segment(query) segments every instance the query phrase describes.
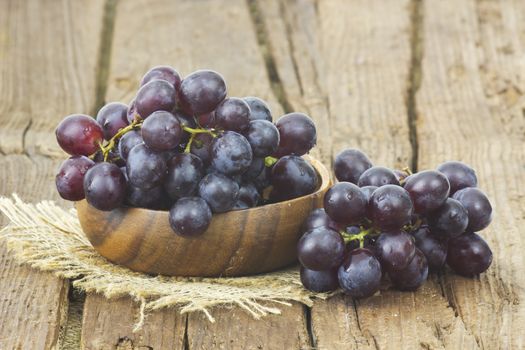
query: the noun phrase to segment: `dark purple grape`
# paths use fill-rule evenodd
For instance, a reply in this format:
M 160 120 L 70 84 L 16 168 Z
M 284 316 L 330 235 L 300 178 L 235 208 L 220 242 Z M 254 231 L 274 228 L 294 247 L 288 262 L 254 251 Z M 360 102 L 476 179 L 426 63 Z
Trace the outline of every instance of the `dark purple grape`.
M 164 111 L 171 112 L 174 108 L 176 104 L 176 93 L 172 84 L 164 80 L 152 80 L 144 85 L 140 88 L 135 99 L 135 105 L 136 111 L 142 119 L 145 119 L 151 115 L 154 111 Z
M 364 219 L 366 213 L 367 203 L 365 196 L 357 186 L 348 182 L 339 182 L 333 186 L 325 193 L 324 200 L 324 208 L 329 217 L 339 223 L 348 224 L 357 224 Z
M 283 116 L 276 122 L 276 126 L 279 130 L 280 138 L 279 146 L 275 154 L 278 158 L 287 155 L 293 155 L 300 156 L 309 152 L 316 145 L 316 128 L 314 123 L 311 118 L 304 114 L 300 113 L 290 113 Z
M 302 232 L 306 232 L 318 227 L 327 227 L 333 230 L 339 231 L 341 226 L 331 219 L 326 213 L 324 208 L 319 208 L 312 211 L 309 215 L 305 221 L 302 226 Z
M 413 214 L 413 206 L 408 192 L 400 186 L 392 185 L 387 185 L 380 187 L 373 192 L 368 204 L 368 216 L 371 220 L 374 226 L 382 230 L 394 230 L 399 229 L 410 222 Z
M 470 187 L 458 191 L 451 197 L 459 201 L 466 210 L 468 214 L 468 222 L 467 231 L 480 231 L 486 228 L 492 222 L 492 207 L 486 195 L 480 190 L 476 188 Z
M 261 192 L 271 184 L 271 175 L 273 167 L 267 167 L 263 166 L 263 168 L 261 172 L 252 181 L 256 188 Z
M 248 129 L 250 121 L 250 108 L 246 102 L 239 98 L 233 97 L 224 99 L 215 110 L 215 124 L 218 129 L 229 130 L 238 132 L 242 132 Z
M 180 101 L 185 111 L 194 116 L 212 112 L 223 101 L 226 96 L 226 86 L 223 77 L 216 72 L 209 70 L 199 70 L 188 75 L 181 83 Z
M 122 103 L 116 102 L 112 102 L 107 104 L 99 110 L 96 119 L 97 121 L 102 127 L 105 139 L 109 140 L 121 129 L 125 127 L 129 124 L 128 117 L 127 119 L 128 106 Z
M 207 133 L 200 133 L 195 135 L 192 143 L 190 148 L 190 152 L 200 158 L 205 166 L 209 165 L 211 161 L 212 153 L 212 145 L 214 140 L 213 136 Z
M 227 131 L 213 141 L 212 148 L 211 166 L 218 171 L 227 175 L 234 175 L 241 174 L 248 169 L 251 164 L 253 156 L 251 146 L 244 136 L 232 131 Z
M 271 155 L 276 151 L 279 144 L 280 136 L 277 127 L 272 123 L 265 120 L 254 120 L 249 123 L 249 127 L 245 134 L 245 135 L 253 150 L 254 156 L 259 157 L 265 157 Z
M 138 115 L 136 109 L 135 100 L 132 100 L 128 106 L 127 115 L 127 119 L 129 124 L 130 123 L 134 121 L 134 120 Z
M 255 97 L 244 97 L 243 100 L 249 105 L 250 109 L 250 120 L 266 120 L 272 123 L 272 117 L 270 109 L 268 105 L 262 99 Z
M 63 150 L 71 155 L 81 155 L 88 156 L 93 154 L 97 151 L 104 138 L 102 127 L 94 119 L 89 116 L 80 114 L 71 115 L 62 120 L 56 129 L 55 132 L 58 144 Z
M 238 200 L 241 201 L 250 207 L 256 207 L 260 199 L 260 195 L 257 189 L 253 184 L 249 183 L 242 183 L 239 189 L 239 195 Z
M 349 182 L 357 184 L 360 177 L 366 170 L 372 167 L 372 163 L 369 159 L 364 153 L 357 149 L 345 149 L 336 156 L 334 164 L 334 172 L 337 179 L 342 182 Z
M 141 81 L 140 86 L 142 86 L 153 80 L 164 80 L 172 84 L 177 92 L 180 88 L 181 80 L 179 73 L 172 67 L 168 66 L 157 66 L 150 69 L 143 77 Z
M 237 201 L 233 207 L 232 210 L 234 211 L 238 210 L 242 210 L 249 209 L 250 207 L 249 205 L 240 200 L 237 200 Z
M 379 289 L 382 276 L 382 271 L 380 263 L 371 251 L 365 248 L 358 248 L 351 251 L 344 260 L 343 264 L 339 267 L 338 276 L 339 284 L 344 292 L 354 298 L 364 298 L 374 295 Z
M 242 177 L 243 181 L 250 182 L 256 179 L 261 173 L 265 167 L 264 158 L 257 157 L 253 157 L 250 165 L 247 169 L 242 175 Z
M 414 174 L 407 178 L 404 187 L 409 193 L 413 203 L 415 212 L 421 214 L 426 214 L 437 209 L 444 204 L 449 194 L 450 186 L 446 177 L 440 172 L 432 170 L 428 170 Z
M 460 202 L 449 197 L 442 206 L 428 216 L 428 221 L 433 233 L 440 236 L 440 237 L 447 238 L 455 237 L 463 233 L 467 228 L 469 222 L 468 213 L 467 211 Z
M 132 186 L 128 186 L 127 193 L 126 202 L 130 205 L 134 207 L 138 207 L 152 209 L 163 209 L 166 205 L 166 199 L 164 195 L 164 189 L 160 186 L 153 187 L 149 189 L 144 189 L 137 187 Z
M 337 269 L 335 269 L 324 271 L 316 271 L 308 269 L 301 265 L 300 272 L 300 278 L 302 283 L 305 288 L 311 291 L 316 292 L 328 292 L 333 291 L 339 288 L 339 284 L 338 280 Z
M 404 269 L 395 271 L 390 271 L 388 272 L 390 279 L 396 288 L 400 290 L 407 291 L 411 291 L 415 290 L 421 286 L 427 279 L 429 270 L 427 260 L 424 254 L 420 250 L 416 248 L 414 257 L 410 262 Z
M 164 181 L 164 187 L 169 196 L 175 200 L 180 198 L 193 196 L 197 193 L 198 185 L 204 175 L 204 171 L 202 161 L 195 155 L 187 153 L 182 153 L 176 154 L 168 161 L 168 170 L 167 175 Z
M 165 178 L 167 173 L 167 166 L 165 158 L 159 153 L 152 150 L 142 143 L 135 146 L 131 149 L 128 155 L 126 164 L 129 183 L 133 186 L 142 188 L 143 189 L 149 189 L 153 187 L 160 186 L 162 182 Z
M 376 249 L 375 247 L 376 253 L 382 265 L 387 271 L 400 270 L 406 268 L 414 256 L 415 252 L 415 244 L 413 238 L 405 232 L 400 230 L 384 232 L 378 237 L 375 243 Z
M 85 196 L 83 184 L 85 173 L 96 163 L 84 156 L 72 156 L 61 164 L 59 171 L 55 179 L 57 190 L 61 197 L 67 200 L 74 201 L 82 200 Z
M 208 228 L 211 222 L 212 216 L 212 212 L 204 199 L 197 197 L 186 197 L 178 200 L 172 207 L 169 212 L 169 218 L 170 226 L 176 234 L 186 237 L 193 237 L 203 234 Z
M 468 277 L 476 275 L 486 271 L 491 264 L 492 260 L 492 252 L 489 246 L 480 236 L 475 233 L 467 233 L 449 240 L 448 246 L 447 263 L 456 273 Z
M 119 141 L 118 148 L 120 158 L 126 160 L 128 156 L 130 150 L 135 146 L 139 144 L 143 143 L 141 132 L 138 130 L 132 130 L 125 133 Z
M 370 186 L 375 186 L 379 187 L 390 184 L 396 185 L 400 185 L 398 180 L 396 176 L 393 171 L 387 168 L 379 166 L 373 166 L 362 173 L 357 183 L 359 187 Z
M 143 122 L 141 130 L 142 137 L 146 145 L 153 150 L 158 151 L 164 151 L 171 150 L 177 147 L 181 141 L 183 133 L 179 119 L 169 112 L 163 111 L 155 111 Z
M 199 184 L 199 196 L 206 201 L 214 213 L 219 213 L 231 210 L 237 201 L 239 194 L 239 186 L 236 182 L 221 174 L 214 173 L 210 173 L 203 178 Z
M 199 125 L 204 128 L 215 128 L 216 124 L 215 111 L 214 111 L 200 115 L 196 117 Z
M 450 195 L 452 195 L 457 191 L 464 188 L 469 187 L 477 187 L 477 177 L 475 171 L 471 167 L 464 163 L 456 161 L 450 161 L 442 164 L 438 166 L 437 170 L 445 175 L 449 181 L 450 185 Z
M 444 265 L 446 260 L 447 252 L 447 245 L 445 241 L 439 238 L 432 234 L 430 228 L 427 226 L 420 226 L 416 231 L 412 232 L 415 239 L 416 246 L 425 256 L 427 260 L 429 269 L 432 271 L 437 271 L 441 269 Z
M 119 207 L 122 205 L 126 196 L 126 180 L 119 167 L 114 164 L 105 162 L 96 164 L 87 171 L 84 177 L 84 190 L 87 202 L 97 209 L 104 211 L 109 211 Z
M 367 203 L 369 203 L 372 193 L 379 187 L 373 186 L 364 186 L 360 188 L 361 191 L 364 195 Z
M 314 169 L 307 161 L 300 157 L 296 156 L 284 156 L 277 161 L 272 168 L 271 183 L 273 185 L 274 191 L 278 192 L 281 200 L 290 199 L 313 193 L 317 186 L 317 175 Z
M 297 247 L 298 259 L 303 266 L 309 269 L 317 271 L 333 269 L 338 267 L 341 263 L 344 257 L 345 249 L 344 241 L 339 233 L 327 227 L 318 227 L 305 233 L 299 241 Z
M 180 112 L 175 112 L 174 115 L 179 121 L 182 129 L 183 127 L 196 128 L 197 124 L 195 120 L 192 116 L 187 115 Z M 191 135 L 187 132 L 183 130 L 182 133 L 182 137 L 180 143 L 184 144 L 188 142 Z

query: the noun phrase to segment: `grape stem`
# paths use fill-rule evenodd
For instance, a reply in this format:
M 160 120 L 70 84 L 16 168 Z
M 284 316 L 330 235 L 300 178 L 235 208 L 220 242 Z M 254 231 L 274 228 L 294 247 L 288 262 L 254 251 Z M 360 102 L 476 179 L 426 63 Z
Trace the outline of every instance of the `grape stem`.
M 270 167 L 274 165 L 278 160 L 279 159 L 271 156 L 267 156 L 266 158 L 265 156 L 264 162 L 266 167 Z
M 110 152 L 116 144 L 117 141 L 126 133 L 132 130 L 139 128 L 142 124 L 142 120 L 139 118 L 135 118 L 132 122 L 132 123 L 125 127 L 121 129 L 110 139 L 106 145 L 99 144 L 99 146 L 104 158 L 104 161 L 107 161 Z
M 191 134 L 192 136 L 196 134 L 209 134 L 214 137 L 218 136 L 214 129 L 197 129 L 186 126 L 183 126 L 182 129 L 187 132 Z
M 191 146 L 194 140 L 196 134 L 194 133 L 195 134 L 191 134 L 187 144 L 186 145 L 184 151 L 184 153 L 190 153 L 191 149 Z
M 378 232 L 373 228 L 365 229 L 361 226 L 361 230 L 359 233 L 355 234 L 349 234 L 344 231 L 339 232 L 344 240 L 345 244 L 355 240 L 359 241 L 360 248 L 364 248 L 364 240 L 366 236 L 378 234 Z

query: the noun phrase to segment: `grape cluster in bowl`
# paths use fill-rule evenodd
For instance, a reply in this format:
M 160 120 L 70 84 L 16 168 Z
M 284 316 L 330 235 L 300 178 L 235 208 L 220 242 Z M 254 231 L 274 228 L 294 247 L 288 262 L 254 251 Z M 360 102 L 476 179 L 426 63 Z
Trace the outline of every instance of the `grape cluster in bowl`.
M 100 210 L 108 211 L 124 206 L 163 210 L 169 210 L 170 225 L 176 233 L 186 237 L 199 235 L 205 232 L 211 222 L 212 214 L 249 208 L 268 203 L 291 199 L 313 193 L 318 185 L 317 173 L 308 160 L 300 156 L 309 152 L 316 143 L 316 129 L 312 120 L 303 113 L 288 113 L 274 123 L 268 104 L 256 97 L 228 97 L 225 81 L 221 75 L 212 70 L 198 70 L 182 79 L 176 70 L 168 66 L 159 66 L 151 69 L 144 75 L 135 98 L 129 105 L 116 102 L 108 103 L 100 109 L 95 119 L 87 115 L 77 114 L 66 117 L 56 128 L 57 143 L 72 157 L 63 162 L 56 177 L 56 185 L 59 193 L 65 200 L 78 201 L 85 198 L 90 205 Z
M 452 161 L 441 164 L 437 169 L 418 172 L 413 174 L 407 169 L 401 171 L 373 165 L 364 153 L 356 149 L 346 149 L 335 158 L 334 171 L 339 182 L 327 191 L 324 198 L 324 208 L 313 210 L 303 225 L 303 235 L 298 243 L 298 257 L 301 264 L 301 280 L 306 289 L 318 292 L 328 292 L 341 287 L 344 292 L 355 298 L 363 298 L 375 294 L 384 280 L 389 279 L 393 286 L 400 290 L 415 290 L 425 282 L 429 271 L 438 271 L 448 265 L 454 272 L 464 276 L 473 276 L 486 271 L 492 261 L 492 252 L 488 245 L 476 232 L 485 229 L 492 221 L 492 207 L 485 194 L 477 188 L 477 179 L 474 169 L 461 162 Z

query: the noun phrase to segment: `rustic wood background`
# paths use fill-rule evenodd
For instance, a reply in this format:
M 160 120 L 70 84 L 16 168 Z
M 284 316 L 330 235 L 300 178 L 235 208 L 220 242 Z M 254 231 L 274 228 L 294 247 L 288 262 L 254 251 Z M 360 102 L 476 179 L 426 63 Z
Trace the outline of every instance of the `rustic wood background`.
M 477 169 L 481 186 L 489 195 L 497 212 L 492 226 L 482 233 L 494 251 L 494 261 L 488 272 L 473 280 L 446 273 L 433 277 L 416 293 L 387 292 L 360 302 L 341 296 L 308 308 L 298 304 L 284 309 L 282 315 L 255 321 L 238 308 L 213 310 L 218 322 L 211 324 L 201 314 L 181 315 L 170 309 L 149 315 L 145 328 L 137 334 L 131 332 L 138 306 L 129 298 L 109 301 L 97 295 L 82 295 L 70 288 L 70 282 L 16 264 L 4 246 L 0 246 L 0 349 L 216 349 L 417 349 L 519 349 L 525 347 L 525 276 L 524 272 L 525 178 L 525 2 L 521 0 L 403 0 L 393 1 L 371 0 L 158 0 L 22 1 L 0 0 L 0 194 L 19 193 L 25 200 L 59 199 L 54 188 L 54 175 L 62 156 L 55 143 L 53 129 L 63 117 L 74 112 L 93 113 L 107 100 L 129 102 L 143 73 L 154 64 L 171 64 L 185 74 L 205 66 L 223 73 L 232 96 L 257 95 L 270 101 L 275 117 L 286 111 L 304 111 L 316 120 L 320 141 L 314 154 L 329 165 L 334 154 L 346 147 L 361 147 L 377 164 L 427 169 L 451 158 L 466 161 Z

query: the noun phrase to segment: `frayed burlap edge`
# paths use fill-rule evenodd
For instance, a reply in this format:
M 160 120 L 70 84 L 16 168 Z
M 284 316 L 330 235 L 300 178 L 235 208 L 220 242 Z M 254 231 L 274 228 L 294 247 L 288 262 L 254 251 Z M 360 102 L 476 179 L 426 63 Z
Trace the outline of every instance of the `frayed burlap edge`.
M 202 311 L 210 321 L 215 322 L 209 308 L 220 305 L 237 305 L 257 319 L 270 314 L 280 314 L 279 304 L 290 306 L 292 300 L 311 306 L 313 297 L 326 299 L 330 294 L 317 294 L 309 292 L 301 286 L 297 267 L 257 276 L 234 278 L 196 278 L 153 276 L 135 272 L 109 262 L 95 251 L 83 233 L 74 209 L 66 210 L 49 201 L 32 204 L 24 202 L 14 193 L 11 198 L 0 197 L 0 211 L 9 218 L 10 223 L 0 231 L 0 240 L 5 241 L 9 250 L 13 251 L 18 262 L 29 265 L 43 271 L 49 271 L 62 278 L 74 279 L 73 285 L 83 291 L 101 293 L 109 299 L 128 295 L 140 303 L 140 314 L 134 331 L 141 329 L 149 311 L 170 307 L 178 307 L 181 313 Z

